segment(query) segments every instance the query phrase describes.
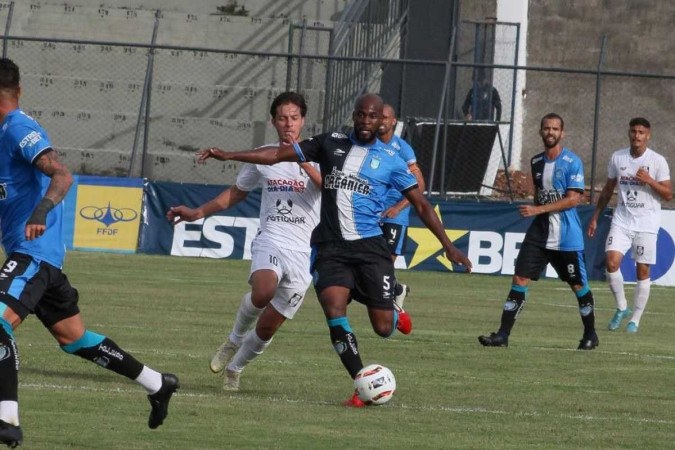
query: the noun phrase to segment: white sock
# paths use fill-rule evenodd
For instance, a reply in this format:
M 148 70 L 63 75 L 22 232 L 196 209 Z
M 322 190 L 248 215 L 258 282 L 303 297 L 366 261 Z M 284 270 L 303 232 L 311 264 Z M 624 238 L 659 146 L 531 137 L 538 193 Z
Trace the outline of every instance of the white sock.
M 148 394 L 153 394 L 159 391 L 162 385 L 162 374 L 146 366 L 144 366 L 140 374 L 135 380 L 139 384 L 144 387 Z
M 614 294 L 617 309 L 624 311 L 627 307 L 627 302 L 624 290 L 624 280 L 620 269 L 615 272 L 611 273 L 606 271 L 606 275 L 610 290 Z
M 19 426 L 18 405 L 17 401 L 4 400 L 6 401 L 0 401 L 0 420 L 15 426 Z
M 242 298 L 239 308 L 237 312 L 232 330 L 229 336 L 230 341 L 236 345 L 240 345 L 245 335 L 260 315 L 265 308 L 258 308 L 252 303 L 251 296 L 251 292 L 247 292 Z
M 649 299 L 651 284 L 651 280 L 648 278 L 644 280 L 638 280 L 635 288 L 634 295 L 634 309 L 632 317 L 630 321 L 636 323 L 634 324 L 639 325 L 640 320 Z
M 228 365 L 227 370 L 238 372 L 242 371 L 244 367 L 259 355 L 262 354 L 272 341 L 272 339 L 265 341 L 259 338 L 254 328 L 247 333 L 240 347 Z

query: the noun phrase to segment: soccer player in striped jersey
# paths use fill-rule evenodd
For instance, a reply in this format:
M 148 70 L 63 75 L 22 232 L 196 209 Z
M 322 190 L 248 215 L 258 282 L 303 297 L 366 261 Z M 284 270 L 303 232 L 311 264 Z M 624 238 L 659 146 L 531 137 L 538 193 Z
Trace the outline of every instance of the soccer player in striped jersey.
M 363 366 L 356 338 L 347 318 L 347 306 L 351 298 L 366 305 L 373 330 L 382 337 L 388 337 L 397 329 L 403 332 L 410 331 L 410 327 L 401 326 L 402 319 L 410 320 L 406 313 L 399 313 L 394 307 L 394 265 L 379 224 L 384 207 L 385 193 L 392 187 L 401 191 L 415 208 L 419 217 L 442 244 L 447 258 L 454 263 L 462 265 L 470 272 L 471 262 L 448 238 L 440 221 L 418 187 L 417 182 L 404 161 L 394 152 L 377 139 L 377 130 L 381 124 L 384 102 L 376 94 L 365 94 L 357 99 L 352 116 L 354 128 L 350 136 L 337 132 L 324 133 L 298 143 L 249 151 L 227 152 L 213 147 L 199 152 L 200 161 L 211 157 L 221 160 L 230 160 L 269 165 L 284 161 L 314 161 L 319 163 L 323 182 L 319 225 L 313 231 L 312 238 L 314 286 L 328 324 L 331 341 L 349 375 L 353 378 Z M 355 393 L 344 405 L 359 407 L 364 406 Z
M 478 340 L 485 347 L 507 347 L 509 336 L 516 320 L 524 305 L 530 280 L 537 280 L 550 262 L 560 279 L 568 283 L 577 299 L 584 330 L 577 349 L 590 351 L 600 344 L 595 328 L 594 301 L 588 282 L 585 264 L 583 232 L 576 208 L 582 199 L 584 190 L 584 176 L 583 163 L 579 157 L 561 144 L 564 134 L 564 122 L 561 116 L 551 112 L 541 119 L 540 132 L 545 150 L 531 159 L 531 169 L 535 190 L 534 205 L 519 205 L 520 215 L 525 218 L 535 217 L 528 229 L 517 258 L 511 289 L 505 302 L 499 330 L 488 335 L 479 336 Z
M 18 380 L 19 358 L 14 331 L 30 314 L 34 314 L 55 338 L 64 352 L 78 356 L 135 381 L 146 390 L 152 408 L 148 422 L 149 428 L 157 428 L 167 416 L 169 400 L 179 386 L 178 378 L 172 374 L 162 374 L 141 363 L 107 337 L 87 329 L 81 317 L 78 305 L 79 294 L 62 271 L 65 249 L 63 234 L 63 201 L 73 181 L 71 173 L 58 159 L 46 132 L 38 123 L 19 108 L 19 97 L 21 92 L 19 67 L 12 61 L 2 57 L 0 64 L 0 218 L 3 246 L 7 257 L 0 270 L 0 441 L 11 447 L 21 444 L 23 436 L 19 423 L 18 402 Z

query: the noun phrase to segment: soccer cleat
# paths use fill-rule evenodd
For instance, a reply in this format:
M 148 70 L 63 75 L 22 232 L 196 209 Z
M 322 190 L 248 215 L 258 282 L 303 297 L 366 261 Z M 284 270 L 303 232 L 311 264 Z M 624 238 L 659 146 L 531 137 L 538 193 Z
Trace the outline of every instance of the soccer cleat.
M 627 308 L 624 310 L 617 309 L 613 317 L 610 321 L 608 325 L 608 330 L 613 331 L 619 329 L 623 320 L 629 316 L 632 312 L 630 308 Z
M 215 373 L 219 373 L 223 371 L 228 362 L 230 361 L 238 350 L 240 346 L 235 344 L 228 338 L 216 351 L 213 356 L 210 362 L 210 370 Z
M 362 408 L 367 406 L 367 404 L 361 400 L 358 396 L 357 392 L 355 391 L 351 397 L 347 400 L 343 402 L 343 406 L 348 407 L 358 408 Z
M 402 293 L 398 295 L 395 296 L 394 301 L 396 305 L 397 305 L 399 309 L 403 309 L 403 305 L 406 298 L 409 294 L 410 290 L 409 286 L 402 284 L 399 285 L 402 287 Z
M 225 369 L 225 377 L 223 385 L 223 390 L 230 391 L 235 391 L 239 390 L 239 381 L 241 372 L 231 371 L 233 370 Z
M 407 335 L 411 333 L 412 329 L 412 321 L 409 313 L 399 308 L 395 308 L 398 312 L 398 321 L 396 326 L 397 330 L 403 334 Z
M 638 325 L 635 322 L 631 321 L 627 324 L 626 328 L 626 332 L 631 333 L 637 333 L 638 329 Z
M 148 395 L 148 399 L 151 405 L 151 410 L 148 422 L 149 428 L 154 429 L 160 426 L 168 414 L 168 408 L 169 402 L 173 394 L 181 386 L 178 379 L 174 374 L 166 373 L 162 375 L 162 385 L 159 391 L 154 394 Z
M 0 419 L 0 442 L 6 445 L 10 448 L 14 448 L 22 444 L 23 438 L 22 431 L 20 427 L 8 423 Z
M 479 342 L 484 346 L 489 347 L 508 347 L 508 336 L 501 333 L 494 333 L 494 332 L 489 335 L 483 335 L 478 337 Z
M 599 346 L 599 338 L 595 332 L 590 336 L 583 336 L 579 343 L 578 350 L 592 350 Z

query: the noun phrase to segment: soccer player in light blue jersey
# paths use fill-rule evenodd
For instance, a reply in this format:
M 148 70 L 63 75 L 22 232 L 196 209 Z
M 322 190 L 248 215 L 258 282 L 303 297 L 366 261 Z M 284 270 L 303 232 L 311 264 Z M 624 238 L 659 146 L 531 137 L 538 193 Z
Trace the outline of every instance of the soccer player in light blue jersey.
M 381 220 L 381 227 L 394 261 L 405 252 L 405 248 L 409 223 L 410 203 L 398 190 L 392 188 L 387 192 Z M 395 134 L 397 119 L 394 109 L 391 105 L 385 104 L 383 108 L 382 123 L 378 129 L 378 139 L 388 146 L 407 164 L 410 171 L 416 178 L 420 191 L 425 191 L 425 183 L 413 149 L 407 142 Z M 395 304 L 402 309 L 405 299 L 410 291 L 408 286 L 400 283 L 397 279 L 394 289 L 395 297 Z
M 584 329 L 582 338 L 577 348 L 581 350 L 592 350 L 600 344 L 595 329 L 594 298 L 588 284 L 584 253 L 583 231 L 576 208 L 582 199 L 585 186 L 583 164 L 580 158 L 570 150 L 562 146 L 561 141 L 564 136 L 564 121 L 558 114 L 550 113 L 541 119 L 540 133 L 545 149 L 530 160 L 535 193 L 535 205 L 521 205 L 518 210 L 523 218 L 534 217 L 517 257 L 511 290 L 504 305 L 499 331 L 478 337 L 482 345 L 492 347 L 507 347 L 510 333 L 516 319 L 523 308 L 530 280 L 537 280 L 548 264 L 552 265 L 561 280 L 567 282 L 576 296 Z
M 6 259 L 0 270 L 0 442 L 12 447 L 22 444 L 23 434 L 19 424 L 18 401 L 18 380 L 19 358 L 14 331 L 29 314 L 35 314 L 58 342 L 64 352 L 73 354 L 134 380 L 146 389 L 152 407 L 148 424 L 150 428 L 159 427 L 167 415 L 169 400 L 180 384 L 173 374 L 162 374 L 142 364 L 107 337 L 86 329 L 79 312 L 77 290 L 72 287 L 62 270 L 65 248 L 62 232 L 63 200 L 73 181 L 72 176 L 66 167 L 59 161 L 45 130 L 32 118 L 19 109 L 19 97 L 21 93 L 19 67 L 9 59 L 1 58 L 0 63 L 0 223 Z

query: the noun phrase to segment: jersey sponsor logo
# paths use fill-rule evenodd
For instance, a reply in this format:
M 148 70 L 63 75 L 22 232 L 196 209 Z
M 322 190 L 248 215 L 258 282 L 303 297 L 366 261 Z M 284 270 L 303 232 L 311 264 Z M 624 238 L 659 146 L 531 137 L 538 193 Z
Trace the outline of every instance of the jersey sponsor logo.
M 27 135 L 20 141 L 19 146 L 22 149 L 26 147 L 26 146 L 30 146 L 34 145 L 42 139 L 42 137 L 40 133 L 36 131 L 32 131 Z
M 623 205 L 629 208 L 645 208 L 645 203 L 643 202 L 638 202 L 637 199 L 638 195 L 638 191 L 629 189 L 626 192 L 626 200 Z
M 333 171 L 325 177 L 324 184 L 325 189 L 340 190 L 340 189 L 354 192 L 365 195 L 369 195 L 371 190 L 369 183 L 364 179 L 352 174 L 346 174 L 335 167 L 333 167 Z
M 345 134 L 337 132 L 333 132 L 331 135 L 331 138 L 338 139 L 347 139 L 347 137 Z
M 531 164 L 534 164 L 542 160 L 543 158 L 543 156 L 540 156 L 536 157 L 531 160 Z
M 340 149 L 336 149 L 334 152 L 334 155 L 337 156 L 341 156 L 345 154 L 346 152 L 344 150 Z
M 292 214 L 293 203 L 291 199 L 285 200 L 281 199 L 277 199 L 275 204 L 276 208 L 277 215 L 268 215 L 265 221 L 272 222 L 280 222 L 296 224 L 303 224 L 307 221 L 305 217 L 294 217 L 290 214 Z
M 537 205 L 541 205 L 553 203 L 564 198 L 564 194 L 562 194 L 554 190 L 539 189 L 537 192 Z
M 286 179 L 267 179 L 267 192 L 293 192 L 302 193 L 306 190 L 306 185 L 304 181 L 300 180 Z
M 386 148 L 383 150 L 390 156 L 396 156 L 396 152 L 390 149 Z
M 572 181 L 581 183 L 582 182 L 584 181 L 584 176 L 581 172 L 580 174 L 577 174 L 573 175 L 570 177 Z
M 565 161 L 570 163 L 573 162 L 573 159 L 570 157 L 566 155 L 564 155 L 562 159 Z
M 0 183 L 0 200 L 5 200 L 7 197 L 7 184 L 5 183 Z
M 619 185 L 623 185 L 636 186 L 634 185 L 640 186 L 644 185 L 644 183 L 637 180 L 634 176 L 628 175 L 622 175 L 619 180 Z

